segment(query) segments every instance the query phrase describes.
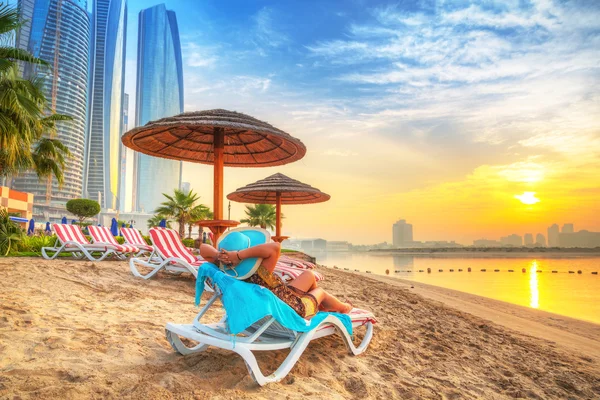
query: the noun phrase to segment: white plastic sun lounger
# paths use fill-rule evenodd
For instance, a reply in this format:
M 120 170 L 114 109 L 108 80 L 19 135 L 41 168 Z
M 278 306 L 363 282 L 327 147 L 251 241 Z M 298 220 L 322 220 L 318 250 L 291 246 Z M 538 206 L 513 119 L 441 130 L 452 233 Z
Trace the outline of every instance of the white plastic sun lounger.
M 139 253 L 140 250 L 135 246 L 127 244 L 122 245 L 117 242 L 112 233 L 108 227 L 97 226 L 89 225 L 88 229 L 94 245 L 104 245 L 111 246 L 115 250 L 115 254 L 117 258 L 123 260 L 127 259 L 128 255 L 135 253 Z
M 321 322 L 315 329 L 303 333 L 290 330 L 282 326 L 273 317 L 266 317 L 246 329 L 242 336 L 235 336 L 235 342 L 227 330 L 226 320 L 227 314 L 217 323 L 202 324 L 200 320 L 221 295 L 220 289 L 216 288 L 215 293 L 194 319 L 193 324 L 181 324 L 167 323 L 166 328 L 166 337 L 174 350 L 183 355 L 198 353 L 212 346 L 235 352 L 243 358 L 250 374 L 257 384 L 262 386 L 268 383 L 277 382 L 284 378 L 296 364 L 309 343 L 313 340 L 336 333 L 340 334 L 345 343 L 350 354 L 358 355 L 364 352 L 368 346 L 373 336 L 373 325 L 376 321 L 372 313 L 368 311 L 354 308 L 349 314 L 352 321 L 353 328 L 366 327 L 366 331 L 360 344 L 356 346 L 344 326 L 338 318 L 330 315 Z M 275 372 L 267 376 L 263 374 L 252 351 L 266 351 L 286 349 L 291 349 L 289 354 Z M 182 342 L 181 337 L 198 343 L 190 347 Z
M 141 257 L 147 254 L 150 259 L 155 255 L 155 250 L 153 246 L 147 244 L 145 240 L 141 234 L 137 229 L 133 228 L 129 228 L 122 227 L 120 230 L 126 244 L 131 245 L 137 247 L 140 251 L 134 257 Z
M 149 232 L 153 244 L 154 252 L 154 258 L 144 259 L 136 257 L 130 259 L 130 268 L 133 275 L 144 279 L 148 279 L 154 276 L 162 269 L 173 272 L 188 272 L 192 274 L 196 277 L 198 267 L 207 261 L 193 255 L 183 244 L 180 239 L 178 234 L 175 230 L 167 228 L 152 228 Z M 152 268 L 150 272 L 144 274 L 137 268 L 140 266 Z
M 43 247 L 41 251 L 43 258 L 50 260 L 55 259 L 61 253 L 71 253 L 74 258 L 79 259 L 86 258 L 91 261 L 101 261 L 109 256 L 116 255 L 117 251 L 113 246 L 105 244 L 91 244 L 84 235 L 79 226 L 75 225 L 61 224 L 53 224 L 52 228 L 56 234 L 57 240 L 54 247 Z M 91 254 L 95 252 L 99 252 L 102 254 L 98 257 L 95 257 Z

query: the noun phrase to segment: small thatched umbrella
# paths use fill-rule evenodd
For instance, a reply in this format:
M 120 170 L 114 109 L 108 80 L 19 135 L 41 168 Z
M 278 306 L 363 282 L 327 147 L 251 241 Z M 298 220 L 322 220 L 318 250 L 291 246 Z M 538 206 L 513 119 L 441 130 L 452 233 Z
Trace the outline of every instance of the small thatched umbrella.
M 273 240 L 280 242 L 286 239 L 286 236 L 281 236 L 281 204 L 308 204 L 324 202 L 330 199 L 330 195 L 322 192 L 318 189 L 288 177 L 280 173 L 277 173 L 273 175 L 238 189 L 226 196 L 229 200 L 246 203 L 263 204 L 276 204 L 276 236 L 272 237 Z
M 213 232 L 217 239 L 226 228 L 236 226 L 237 221 L 223 221 L 223 167 L 261 167 L 281 165 L 299 160 L 306 154 L 306 148 L 301 141 L 267 123 L 241 113 L 218 109 L 204 111 L 190 112 L 150 122 L 144 126 L 135 128 L 123 135 L 122 140 L 125 146 L 148 155 L 170 159 L 214 165 L 214 221 L 202 221 L 201 226 L 208 226 Z

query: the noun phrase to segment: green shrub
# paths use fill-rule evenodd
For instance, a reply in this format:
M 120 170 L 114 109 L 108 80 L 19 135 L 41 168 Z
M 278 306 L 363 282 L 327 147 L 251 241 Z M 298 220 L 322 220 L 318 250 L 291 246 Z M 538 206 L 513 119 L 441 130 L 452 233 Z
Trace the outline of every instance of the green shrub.
M 143 237 L 145 241 L 148 245 L 152 245 L 152 242 L 149 236 L 143 236 Z
M 194 239 L 188 238 L 186 238 L 182 240 L 182 242 L 186 247 L 195 248 L 195 244 Z
M 18 224 L 9 219 L 9 213 L 4 209 L 0 209 L 0 256 L 6 256 L 11 251 L 11 247 L 20 241 L 23 237 L 23 231 Z
M 15 246 L 15 251 L 20 252 L 30 252 L 41 253 L 41 249 L 44 247 L 52 247 L 56 241 L 56 236 L 24 236 L 22 240 Z
M 121 236 L 116 236 L 115 238 L 118 243 L 120 244 L 124 244 L 125 242 L 124 238 Z

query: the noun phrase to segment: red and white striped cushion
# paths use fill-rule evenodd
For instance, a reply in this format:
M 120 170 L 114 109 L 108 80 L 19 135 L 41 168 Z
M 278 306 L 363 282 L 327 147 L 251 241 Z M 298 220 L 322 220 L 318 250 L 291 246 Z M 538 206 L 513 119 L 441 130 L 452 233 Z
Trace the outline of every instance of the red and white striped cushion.
M 275 272 L 279 272 L 283 274 L 287 275 L 293 279 L 295 279 L 303 273 L 307 271 L 302 269 L 301 269 L 288 266 L 288 265 L 278 262 L 275 268 Z M 319 273 L 313 270 L 312 271 L 315 276 L 315 280 L 318 281 L 324 280 L 324 277 Z
M 132 245 L 145 250 L 152 251 L 153 247 L 147 244 L 145 240 L 141 234 L 137 229 L 133 228 L 121 228 L 121 232 L 127 244 Z
M 105 227 L 90 225 L 88 228 L 90 235 L 93 239 L 95 243 L 108 244 L 112 248 L 117 251 L 125 253 L 138 252 L 139 250 L 137 247 L 130 244 L 126 244 L 122 245 L 118 243 L 112 234 L 109 228 Z
M 314 269 L 316 265 L 308 261 L 300 260 L 285 255 L 281 255 L 278 261 L 293 267 L 303 269 Z
M 57 236 L 61 243 L 71 242 L 75 242 L 79 244 L 85 245 L 89 245 L 90 243 L 85 236 L 78 225 L 58 224 L 53 224 L 52 226 Z
M 175 230 L 167 228 L 152 228 L 149 232 L 150 236 L 160 255 L 164 258 L 180 258 L 193 265 L 199 265 L 205 262 L 204 260 L 200 260 L 193 255 L 183 244 L 180 239 L 178 234 Z

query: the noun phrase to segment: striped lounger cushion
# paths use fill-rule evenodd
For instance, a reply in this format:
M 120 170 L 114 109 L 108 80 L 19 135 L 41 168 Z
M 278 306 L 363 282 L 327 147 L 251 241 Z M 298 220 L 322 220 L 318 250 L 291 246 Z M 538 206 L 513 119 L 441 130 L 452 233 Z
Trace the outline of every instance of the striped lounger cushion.
M 121 228 L 121 233 L 128 244 L 135 246 L 143 250 L 152 251 L 153 247 L 147 244 L 145 240 L 141 234 L 137 229 L 133 228 Z
M 112 248 L 117 251 L 124 253 L 130 253 L 139 251 L 138 248 L 132 245 L 122 245 L 118 243 L 110 231 L 110 228 L 104 227 L 89 225 L 88 229 L 94 241 L 103 244 L 107 243 Z

